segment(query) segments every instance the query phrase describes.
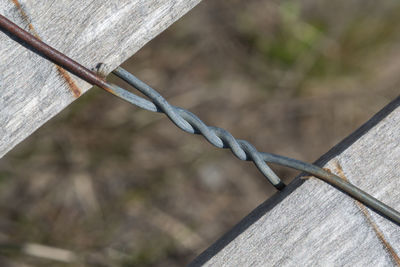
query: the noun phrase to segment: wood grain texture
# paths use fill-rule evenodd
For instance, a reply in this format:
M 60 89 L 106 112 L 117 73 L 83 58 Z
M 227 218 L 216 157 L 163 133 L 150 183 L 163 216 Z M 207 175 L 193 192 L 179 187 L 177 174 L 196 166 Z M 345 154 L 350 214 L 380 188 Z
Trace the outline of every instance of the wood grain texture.
M 299 176 L 283 192 L 279 193 L 261 205 L 213 245 L 192 262 L 190 266 L 370 266 L 393 266 L 400 265 L 400 226 L 392 223 L 336 189 L 314 177 L 308 178 Z M 400 96 L 372 118 L 372 119 L 317 161 L 317 165 L 325 167 L 396 209 L 400 211 Z
M 0 0 L 0 13 L 21 27 L 29 31 L 47 43 L 89 68 L 95 68 L 98 63 L 102 62 L 108 64 L 110 71 L 130 57 L 145 44 L 196 5 L 201 0 L 154 0 L 150 1 L 132 0 L 102 0 L 90 1 L 68 0 L 49 1 L 29 0 Z M 0 158 L 44 123 L 63 109 L 83 93 L 89 89 L 91 85 L 70 74 L 23 47 L 1 32 L 0 34 Z

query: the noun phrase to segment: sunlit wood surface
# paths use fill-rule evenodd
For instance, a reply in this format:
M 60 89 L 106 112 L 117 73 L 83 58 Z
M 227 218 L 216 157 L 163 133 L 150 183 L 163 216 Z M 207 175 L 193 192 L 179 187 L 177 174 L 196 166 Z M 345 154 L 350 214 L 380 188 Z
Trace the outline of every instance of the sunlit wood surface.
M 400 265 L 400 226 L 389 221 L 343 193 L 314 177 L 301 177 L 296 178 L 283 192 L 279 193 L 261 205 L 207 250 L 192 262 L 192 266 L 204 265 L 209 266 L 396 266 Z M 346 179 L 395 209 L 400 211 L 400 97 L 398 97 L 359 129 L 340 143 L 320 159 L 317 164 Z
M 100 62 L 108 64 L 111 70 L 133 55 L 140 48 L 197 4 L 201 0 L 155 0 L 149 1 L 129 0 L 110 0 L 88 1 L 71 0 L 51 1 L 25 0 L 1 0 L 0 5 L 0 13 L 18 25 L 85 66 L 92 69 Z M 91 86 L 23 47 L 1 32 L 0 34 L 0 157 L 10 150 L 48 120 L 54 116 L 91 87 Z

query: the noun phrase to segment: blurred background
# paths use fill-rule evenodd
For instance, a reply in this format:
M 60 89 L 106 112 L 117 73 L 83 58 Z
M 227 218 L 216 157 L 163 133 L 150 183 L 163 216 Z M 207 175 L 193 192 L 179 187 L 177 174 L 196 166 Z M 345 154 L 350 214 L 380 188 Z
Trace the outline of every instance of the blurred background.
M 276 191 L 251 163 L 238 161 L 229 151 L 216 149 L 199 136 L 192 136 L 181 131 L 162 115 L 143 111 L 95 88 L 84 95 L 0 160 L 0 261 L 2 266 L 180 266 L 188 263 Z M 400 3 L 396 1 L 340 0 L 324 1 L 209 0 L 202 3 L 166 31 L 149 43 L 123 66 L 158 90 L 172 104 L 190 109 L 208 124 L 228 129 L 235 137 L 251 141 L 260 151 L 276 153 L 306 161 L 312 162 L 349 134 L 399 94 L 400 72 Z M 274 169 L 288 183 L 297 173 L 283 168 Z M 56 261 L 31 255 L 53 257 Z

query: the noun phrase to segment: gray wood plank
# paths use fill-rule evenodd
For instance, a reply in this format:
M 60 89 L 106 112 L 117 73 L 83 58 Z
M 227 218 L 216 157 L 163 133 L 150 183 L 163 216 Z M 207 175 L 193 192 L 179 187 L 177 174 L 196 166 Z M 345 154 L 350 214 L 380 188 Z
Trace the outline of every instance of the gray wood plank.
M 190 266 L 346 266 L 393 266 L 400 265 L 400 226 L 392 223 L 336 189 L 314 177 L 299 176 L 284 190 L 262 204 L 245 218 L 241 222 L 192 262 Z M 400 211 L 400 96 L 368 122 L 321 158 L 315 164 L 325 167 L 396 209 Z
M 89 68 L 95 68 L 98 63 L 103 62 L 109 65 L 111 70 L 131 56 L 145 44 L 196 5 L 201 0 L 154 0 L 150 1 L 132 0 L 104 0 L 90 1 L 68 0 L 49 1 L 29 0 L 0 0 L 0 13 L 18 25 L 34 34 L 47 43 Z M 0 158 L 44 123 L 89 89 L 91 85 L 73 76 L 18 44 L 0 31 Z

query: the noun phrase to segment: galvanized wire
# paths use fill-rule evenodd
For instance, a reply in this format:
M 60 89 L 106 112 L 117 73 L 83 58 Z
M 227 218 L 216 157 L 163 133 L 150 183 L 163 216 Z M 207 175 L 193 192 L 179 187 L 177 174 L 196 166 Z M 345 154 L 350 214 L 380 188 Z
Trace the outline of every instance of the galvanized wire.
M 255 147 L 245 140 L 237 140 L 228 132 L 221 128 L 208 126 L 194 114 L 185 109 L 171 105 L 155 90 L 119 66 L 113 73 L 133 86 L 146 96 L 150 98 L 151 102 L 144 102 L 142 97 L 141 103 L 143 109 L 165 113 L 175 125 L 184 131 L 193 134 L 201 134 L 213 145 L 219 148 L 230 148 L 234 155 L 241 160 L 250 160 L 254 162 L 257 167 L 261 172 L 277 189 L 281 190 L 285 186 L 279 178 L 269 167 L 265 162 L 260 154 Z M 136 105 L 138 98 L 129 97 L 129 102 Z
M 208 126 L 192 113 L 182 108 L 171 105 L 155 90 L 132 74 L 118 66 L 112 73 L 122 79 L 142 93 L 150 99 L 149 101 L 112 84 L 113 94 L 133 104 L 154 112 L 160 112 L 164 113 L 181 129 L 189 133 L 203 135 L 210 143 L 219 148 L 229 148 L 235 156 L 242 160 L 253 161 L 257 167 L 274 186 L 280 190 L 284 188 L 284 184 L 269 167 L 266 163 L 272 163 L 303 171 L 323 180 L 371 208 L 388 219 L 399 225 L 400 223 L 400 213 L 338 176 L 327 171 L 320 167 L 294 159 L 282 156 L 264 152 L 258 152 L 256 148 L 247 141 L 236 139 L 227 131 L 219 127 Z
M 148 97 L 150 101 L 144 98 L 138 96 L 116 85 L 108 83 L 106 80 L 60 52 L 30 34 L 0 14 L 0 30 L 22 45 L 72 73 L 93 85 L 96 85 L 110 93 L 133 104 L 149 111 L 165 113 L 179 128 L 189 133 L 203 135 L 210 143 L 219 148 L 230 148 L 234 155 L 242 160 L 253 161 L 257 167 L 277 189 L 281 190 L 286 186 L 279 178 L 269 167 L 266 162 L 278 164 L 306 172 L 325 181 L 335 187 L 351 196 L 355 199 L 366 205 L 393 222 L 400 226 L 400 213 L 343 179 L 317 166 L 289 158 L 264 152 L 259 152 L 248 142 L 244 140 L 235 139 L 230 133 L 223 129 L 216 127 L 208 126 L 204 123 L 194 114 L 182 108 L 170 105 L 158 92 L 128 72 L 119 67 L 113 73 L 127 82 Z

